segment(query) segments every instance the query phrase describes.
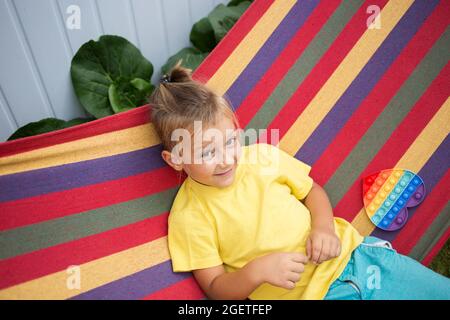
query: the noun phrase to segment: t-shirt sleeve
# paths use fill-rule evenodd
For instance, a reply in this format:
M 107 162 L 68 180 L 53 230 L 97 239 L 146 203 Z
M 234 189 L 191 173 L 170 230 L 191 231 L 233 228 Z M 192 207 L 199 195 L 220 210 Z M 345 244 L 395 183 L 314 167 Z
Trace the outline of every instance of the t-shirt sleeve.
M 307 196 L 311 189 L 313 185 L 313 179 L 309 175 L 311 170 L 311 166 L 300 160 L 291 155 L 278 147 L 274 146 L 270 144 L 267 144 L 273 153 L 274 164 L 277 168 L 281 177 L 285 179 L 285 183 L 290 187 L 292 193 L 297 199 L 302 200 Z
M 219 253 L 219 249 L 215 225 L 211 219 L 205 213 L 198 211 L 192 211 L 188 210 L 178 212 L 170 213 L 168 223 L 168 243 L 169 251 L 172 261 L 173 272 L 188 271 L 216 266 L 223 263 Z

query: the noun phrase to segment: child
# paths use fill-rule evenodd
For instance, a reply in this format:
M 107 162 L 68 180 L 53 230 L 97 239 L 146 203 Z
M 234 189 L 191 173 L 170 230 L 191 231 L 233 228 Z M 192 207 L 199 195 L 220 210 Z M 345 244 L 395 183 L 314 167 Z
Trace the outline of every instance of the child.
M 228 100 L 191 78 L 190 70 L 181 67 L 179 62 L 163 79 L 149 100 L 152 105 L 152 121 L 163 145 L 162 157 L 174 170 L 188 174 L 177 194 L 169 215 L 168 244 L 174 272 L 191 271 L 208 298 L 216 299 L 450 299 L 450 280 L 430 270 L 408 257 L 396 253 L 389 242 L 373 237 L 364 237 L 348 222 L 338 217 L 334 218 L 331 205 L 326 193 L 309 175 L 311 167 L 272 145 L 263 143 L 244 146 L 240 143 L 241 136 L 238 122 Z

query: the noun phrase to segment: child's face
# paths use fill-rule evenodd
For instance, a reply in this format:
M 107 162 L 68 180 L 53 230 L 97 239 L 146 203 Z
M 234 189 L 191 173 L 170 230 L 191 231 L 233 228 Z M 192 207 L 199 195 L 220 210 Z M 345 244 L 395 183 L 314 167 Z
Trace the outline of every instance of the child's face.
M 170 163 L 165 159 L 171 166 L 177 170 L 182 169 L 193 179 L 200 183 L 211 186 L 219 187 L 225 187 L 230 185 L 234 181 L 237 164 L 241 154 L 241 147 L 239 139 L 240 130 L 237 130 L 232 120 L 227 117 L 222 117 L 217 120 L 213 127 L 202 128 L 202 132 L 198 131 L 194 131 L 192 136 L 191 151 L 191 161 L 187 161 L 183 158 L 182 163 L 178 164 Z M 194 139 L 198 139 L 197 143 L 194 143 Z

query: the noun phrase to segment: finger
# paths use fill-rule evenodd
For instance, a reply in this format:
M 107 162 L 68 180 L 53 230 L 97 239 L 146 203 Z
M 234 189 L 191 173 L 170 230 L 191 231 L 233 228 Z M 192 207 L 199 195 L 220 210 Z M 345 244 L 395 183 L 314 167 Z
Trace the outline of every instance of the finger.
M 338 257 L 340 253 L 340 244 L 338 240 L 335 244 L 333 253 L 334 255 L 334 257 Z
M 341 252 L 341 244 L 339 241 L 337 249 L 337 253 L 336 257 L 340 256 Z
M 294 253 L 292 256 L 292 261 L 299 263 L 307 263 L 308 261 L 308 257 L 303 254 L 299 253 Z
M 299 273 L 303 273 L 304 271 L 304 264 L 300 263 L 295 263 L 291 266 L 290 270 L 293 272 Z
M 328 240 L 324 241 L 323 241 L 322 245 L 322 249 L 320 255 L 318 259 L 318 263 L 321 263 L 327 260 L 328 260 L 329 256 L 330 248 L 330 241 Z
M 295 288 L 295 282 L 288 280 L 287 280 L 283 286 L 286 290 L 287 289 L 291 290 Z
M 311 253 L 312 248 L 311 239 L 312 238 L 308 237 L 306 245 L 306 250 L 307 256 L 310 261 L 311 257 L 311 255 L 312 251 Z
M 330 253 L 329 258 L 333 258 L 337 257 L 338 245 L 339 244 L 335 241 L 333 241 L 330 246 Z
M 287 280 L 292 281 L 295 283 L 300 280 L 300 274 L 298 273 L 293 272 L 289 272 L 287 276 Z
M 314 240 L 312 243 L 312 258 L 311 258 L 313 263 L 317 264 L 322 250 L 322 240 L 320 239 L 318 240 Z

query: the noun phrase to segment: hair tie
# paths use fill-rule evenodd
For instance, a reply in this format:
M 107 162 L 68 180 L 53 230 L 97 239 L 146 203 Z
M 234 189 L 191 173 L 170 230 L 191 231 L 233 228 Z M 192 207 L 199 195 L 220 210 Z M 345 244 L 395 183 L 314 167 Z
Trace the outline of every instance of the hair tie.
M 168 74 L 164 74 L 160 80 L 160 83 L 169 83 L 171 80 L 170 75 Z

